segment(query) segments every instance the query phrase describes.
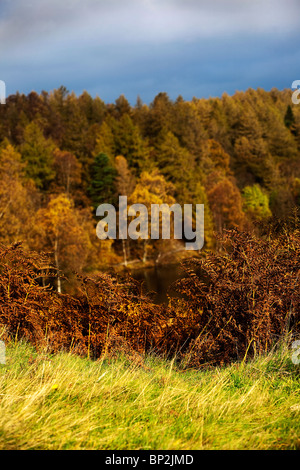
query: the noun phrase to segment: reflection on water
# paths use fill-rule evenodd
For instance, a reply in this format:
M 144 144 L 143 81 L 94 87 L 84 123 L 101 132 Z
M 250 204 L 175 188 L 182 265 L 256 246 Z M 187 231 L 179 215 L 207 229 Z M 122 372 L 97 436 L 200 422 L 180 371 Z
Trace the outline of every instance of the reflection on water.
M 181 278 L 185 276 L 180 265 L 167 265 L 165 266 L 159 266 L 151 268 L 136 270 L 132 270 L 131 275 L 133 278 L 143 282 L 144 292 L 153 292 L 154 290 L 153 302 L 159 304 L 168 302 L 167 294 L 172 297 L 178 296 L 178 294 L 172 289 L 170 287 L 172 283 Z

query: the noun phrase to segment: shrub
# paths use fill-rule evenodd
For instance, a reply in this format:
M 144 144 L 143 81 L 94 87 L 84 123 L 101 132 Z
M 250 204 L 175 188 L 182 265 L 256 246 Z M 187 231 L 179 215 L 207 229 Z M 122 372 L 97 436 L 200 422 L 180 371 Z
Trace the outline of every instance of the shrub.
M 51 353 L 63 349 L 94 358 L 120 351 L 133 357 L 151 351 L 164 356 L 174 355 L 189 367 L 220 364 L 270 350 L 276 340 L 284 335 L 299 334 L 300 298 L 300 231 L 295 227 L 273 236 L 269 234 L 263 238 L 236 230 L 225 230 L 219 238 L 222 251 L 210 253 L 205 257 L 186 260 L 183 264 L 186 275 L 173 286 L 182 295 L 181 299 L 170 299 L 169 306 L 153 304 L 148 296 L 142 295 L 141 284 L 129 277 L 123 278 L 103 273 L 90 278 L 77 274 L 77 295 L 73 296 L 66 294 L 59 294 L 49 286 L 45 286 L 45 280 L 57 275 L 46 254 L 27 253 L 19 243 L 7 247 L 0 245 L 0 326 L 4 326 L 7 336 L 24 338 L 38 348 L 47 348 Z
M 151 343 L 159 341 L 162 320 L 167 314 L 167 307 L 159 307 L 151 303 L 148 297 L 142 296 L 140 283 L 129 278 L 120 280 L 103 272 L 94 277 L 77 276 L 77 287 L 78 293 L 76 297 L 65 294 L 59 294 L 48 286 L 43 287 L 41 280 L 46 274 L 48 278 L 56 277 L 56 271 L 52 268 L 46 255 L 25 252 L 19 243 L 8 247 L 0 246 L 0 324 L 5 325 L 9 335 L 24 338 L 39 347 L 48 346 L 49 350 L 70 349 L 81 354 L 98 357 L 109 347 L 109 338 L 120 337 L 128 346 L 134 350 L 141 352 L 151 347 Z
M 214 363 L 227 362 L 233 359 L 242 358 L 247 354 L 269 350 L 274 341 L 291 330 L 299 333 L 300 289 L 300 233 L 297 229 L 274 236 L 262 239 L 253 234 L 244 233 L 234 229 L 224 231 L 219 237 L 222 248 L 221 252 L 211 253 L 204 259 L 194 259 L 184 262 L 186 277 L 176 283 L 176 290 L 187 298 L 186 307 L 197 315 L 194 321 L 199 322 L 184 353 L 190 364 L 197 365 L 205 361 Z

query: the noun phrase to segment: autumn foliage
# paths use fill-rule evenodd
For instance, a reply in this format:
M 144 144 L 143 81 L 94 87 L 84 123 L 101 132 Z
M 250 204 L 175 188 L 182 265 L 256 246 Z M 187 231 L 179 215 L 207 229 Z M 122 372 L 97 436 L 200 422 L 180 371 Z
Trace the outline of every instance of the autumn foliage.
M 75 298 L 66 294 L 59 294 L 49 286 L 42 286 L 41 281 L 45 275 L 49 281 L 56 276 L 56 269 L 52 269 L 46 256 L 35 253 L 26 253 L 18 243 L 9 247 L 1 246 L 0 261 L 0 324 L 5 327 L 6 334 L 12 337 L 24 338 L 36 346 L 48 347 L 53 352 L 64 349 L 92 357 L 97 357 L 110 348 L 110 340 L 115 342 L 116 338 L 123 346 L 126 341 L 131 349 L 140 352 L 147 350 L 160 336 L 164 308 L 159 308 L 142 295 L 140 286 L 136 281 L 123 279 L 121 284 L 116 278 L 104 273 L 92 278 L 78 276 L 78 294 Z
M 139 99 L 133 107 L 123 94 L 112 103 L 104 103 L 99 97 L 93 98 L 85 91 L 79 96 L 63 87 L 49 92 L 10 95 L 0 110 L 0 243 L 11 244 L 20 241 L 30 250 L 52 252 L 52 262 L 68 275 L 75 269 L 90 274 L 113 264 L 155 263 L 179 245 L 165 240 L 163 244 L 151 239 L 146 243 L 131 239 L 99 241 L 94 233 L 97 224 L 96 209 L 103 202 L 117 206 L 120 194 L 148 205 L 159 199 L 166 203 L 171 199 L 179 204 L 205 204 L 205 250 L 217 247 L 214 232 L 234 228 L 249 230 L 258 221 L 266 220 L 273 216 L 286 217 L 294 207 L 300 205 L 300 106 L 291 105 L 291 90 L 249 90 L 229 96 L 225 93 L 219 98 L 185 100 L 180 96 L 174 101 L 165 93 L 159 93 L 148 106 Z
M 196 314 L 199 327 L 195 333 L 185 353 L 190 364 L 197 366 L 204 362 L 221 363 L 270 350 L 278 340 L 300 332 L 300 230 L 281 233 L 278 237 L 261 239 L 251 234 L 232 229 L 219 236 L 222 248 L 221 252 L 211 253 L 204 259 L 196 259 L 185 262 L 187 277 L 177 282 L 177 290 L 187 298 L 186 305 L 190 311 Z
M 216 98 L 172 101 L 166 93 L 159 93 L 149 106 L 139 101 L 132 107 L 123 95 L 109 105 L 85 92 L 78 97 L 63 87 L 50 92 L 11 95 L 0 109 L 0 337 L 26 338 L 37 347 L 46 346 L 53 352 L 63 349 L 94 358 L 120 351 L 141 355 L 150 351 L 166 356 L 176 356 L 187 368 L 242 359 L 269 349 L 278 339 L 299 333 L 299 222 L 283 230 L 282 223 L 265 232 L 257 223 L 269 226 L 273 216 L 285 219 L 300 203 L 300 106 L 291 106 L 291 90 L 249 90 Z M 142 203 L 149 209 L 152 203 L 204 204 L 205 245 L 203 250 L 181 265 L 185 275 L 175 284 L 180 298 L 170 298 L 169 305 L 156 305 L 142 293 L 141 285 L 132 279 L 108 274 L 108 270 L 119 270 L 140 264 L 156 265 L 182 248 L 184 241 L 176 240 L 99 240 L 96 235 L 96 207 L 103 202 L 117 205 L 119 195 L 127 196 L 129 204 Z
M 168 306 L 153 304 L 150 298 L 142 294 L 141 285 L 128 277 L 123 279 L 104 273 L 91 277 L 77 275 L 78 295 L 60 294 L 50 287 L 51 280 L 57 276 L 56 269 L 52 268 L 46 255 L 24 251 L 20 244 L 0 247 L 0 325 L 10 337 L 25 338 L 37 347 L 46 347 L 53 352 L 63 349 L 94 358 L 120 351 L 141 356 L 149 351 L 166 356 L 176 355 L 187 367 L 199 367 L 205 364 L 220 364 L 269 350 L 284 335 L 299 335 L 300 305 L 300 233 L 297 227 L 292 230 L 260 239 L 254 235 L 233 229 L 223 232 L 220 240 L 222 251 L 208 254 L 204 259 L 194 259 L 184 262 L 185 277 L 176 283 L 176 288 L 183 298 L 171 299 Z M 43 285 L 42 279 L 46 277 L 49 285 Z

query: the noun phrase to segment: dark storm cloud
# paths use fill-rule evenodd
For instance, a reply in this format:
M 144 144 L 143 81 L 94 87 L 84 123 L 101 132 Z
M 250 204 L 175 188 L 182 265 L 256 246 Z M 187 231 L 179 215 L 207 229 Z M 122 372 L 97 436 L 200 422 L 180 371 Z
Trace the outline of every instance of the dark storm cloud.
M 299 36 L 299 1 L 293 0 L 135 0 L 10 0 L 1 0 L 0 8 L 1 79 L 6 80 L 8 92 L 52 89 L 63 84 L 77 92 L 86 89 L 92 93 L 99 93 L 105 99 L 116 98 L 121 92 L 133 97 L 139 94 L 147 99 L 162 90 L 184 95 L 188 98 L 199 93 L 205 95 L 229 92 L 253 85 L 269 88 L 289 82 L 297 71 L 296 65 L 300 58 L 295 44 Z

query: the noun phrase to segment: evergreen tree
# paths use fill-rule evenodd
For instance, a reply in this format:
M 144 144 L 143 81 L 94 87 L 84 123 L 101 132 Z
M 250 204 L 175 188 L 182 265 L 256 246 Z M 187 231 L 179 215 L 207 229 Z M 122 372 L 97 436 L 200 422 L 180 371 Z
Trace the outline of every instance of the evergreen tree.
M 99 204 L 104 203 L 113 203 L 115 199 L 115 180 L 117 173 L 116 169 L 112 165 L 107 155 L 103 153 L 99 153 L 95 158 L 93 163 L 90 169 L 90 184 L 88 188 L 89 196 L 95 209 Z
M 26 162 L 26 173 L 27 177 L 32 179 L 38 188 L 45 190 L 49 188 L 49 184 L 53 181 L 55 174 L 53 167 L 54 154 L 55 146 L 52 140 L 45 138 L 42 131 L 34 121 L 26 126 L 24 133 L 24 142 L 20 147 L 20 151 L 24 162 Z
M 195 157 L 185 148 L 181 146 L 177 137 L 169 130 L 162 138 L 162 142 L 156 147 L 156 159 L 158 168 L 165 177 L 175 185 L 177 194 L 177 198 L 179 202 L 184 202 L 184 196 L 188 188 L 190 188 L 195 170 Z
M 142 137 L 139 129 L 137 125 L 135 125 L 132 119 L 128 114 L 124 114 L 121 118 L 116 129 L 115 135 L 116 151 L 118 155 L 123 155 L 129 163 L 130 167 L 134 170 L 136 175 L 139 175 L 141 172 L 151 168 L 151 153 L 146 141 Z
M 169 97 L 167 93 L 161 92 L 156 96 L 151 104 L 150 103 L 148 117 L 146 125 L 147 127 L 147 135 L 150 139 L 151 146 L 154 142 L 154 139 L 163 131 L 167 132 L 172 130 L 173 126 L 174 112 L 173 108 L 173 104 Z
M 115 104 L 115 110 L 117 119 L 121 118 L 124 114 L 130 115 L 132 111 L 129 103 L 125 96 L 122 94 L 116 99 Z
M 286 127 L 290 129 L 295 123 L 295 119 L 294 114 L 290 105 L 288 105 L 285 116 L 284 117 L 284 122 Z
M 112 162 L 116 154 L 116 148 L 113 131 L 112 130 L 112 126 L 116 125 L 115 120 L 111 118 L 103 121 L 98 132 L 96 136 L 96 144 L 93 152 L 95 156 L 101 153 L 105 153 L 109 157 Z

